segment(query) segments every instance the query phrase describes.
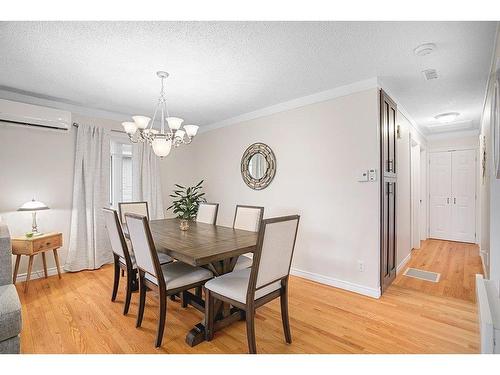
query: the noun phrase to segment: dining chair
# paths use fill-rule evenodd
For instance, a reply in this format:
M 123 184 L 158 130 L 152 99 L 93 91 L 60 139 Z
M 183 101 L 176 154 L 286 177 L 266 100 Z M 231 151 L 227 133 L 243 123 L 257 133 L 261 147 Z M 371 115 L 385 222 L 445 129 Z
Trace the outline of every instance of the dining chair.
M 109 237 L 114 258 L 114 280 L 111 300 L 115 301 L 119 285 L 120 275 L 120 269 L 126 273 L 127 280 L 125 301 L 123 313 L 125 316 L 128 312 L 131 298 L 131 294 L 137 282 L 137 269 L 133 253 L 130 252 L 125 239 L 116 210 L 105 208 L 103 209 L 105 224 Z
M 209 270 L 199 267 L 195 267 L 182 262 L 173 262 L 161 265 L 159 261 L 158 256 L 150 229 L 148 220 L 146 216 L 130 213 L 125 214 L 129 229 L 129 235 L 135 250 L 135 254 L 139 277 L 139 307 L 136 324 L 136 327 L 140 327 L 142 323 L 145 307 L 145 300 L 147 291 L 150 290 L 156 291 L 159 297 L 159 317 L 156 341 L 155 346 L 160 347 L 162 342 L 167 310 L 167 297 L 180 293 L 185 293 L 187 290 L 201 286 L 208 280 L 213 277 L 213 273 Z
M 260 224 L 263 218 L 264 211 L 264 207 L 256 206 L 237 205 L 235 210 L 235 214 L 233 224 L 233 229 L 238 229 L 256 232 L 258 232 Z M 234 270 L 239 270 L 248 268 L 252 266 L 252 262 L 253 254 L 248 253 L 238 257 L 237 261 L 235 265 Z
M 217 203 L 200 203 L 198 209 L 197 217 L 196 218 L 196 222 L 198 222 L 215 225 L 217 218 L 219 204 Z
M 125 216 L 128 213 L 132 213 L 144 216 L 149 220 L 149 214 L 148 203 L 145 201 L 138 201 L 136 202 L 119 202 L 118 205 L 121 224 L 124 232 L 128 235 L 128 229 Z M 162 253 L 158 253 L 160 264 L 165 264 L 173 261 L 173 259 L 166 254 Z M 133 247 L 132 250 L 133 253 Z
M 288 309 L 288 285 L 290 269 L 296 240 L 300 216 L 293 215 L 284 217 L 272 218 L 263 220 L 259 232 L 257 246 L 254 253 L 253 264 L 251 268 L 234 271 L 208 281 L 205 285 L 205 296 L 206 341 L 212 340 L 214 332 L 215 299 L 227 303 L 245 311 L 248 345 L 250 353 L 256 353 L 255 330 L 255 312 L 257 308 L 280 296 L 281 304 L 281 315 L 286 343 L 292 343 Z

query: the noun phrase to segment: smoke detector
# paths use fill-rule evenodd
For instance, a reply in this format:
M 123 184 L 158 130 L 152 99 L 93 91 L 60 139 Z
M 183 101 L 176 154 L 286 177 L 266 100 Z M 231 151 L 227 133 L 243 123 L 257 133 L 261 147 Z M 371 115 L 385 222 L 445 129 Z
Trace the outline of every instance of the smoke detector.
M 436 46 L 434 43 L 423 43 L 425 44 L 421 44 L 414 49 L 413 51 L 416 56 L 423 56 L 427 55 L 431 53 L 435 50 Z
M 443 113 L 435 116 L 434 118 L 437 120 L 441 123 L 449 123 L 454 121 L 460 114 L 457 112 L 451 112 L 447 113 Z
M 436 79 L 438 78 L 438 74 L 436 70 L 437 69 L 427 69 L 423 71 L 422 70 L 423 77 L 424 75 L 425 80 L 431 80 Z

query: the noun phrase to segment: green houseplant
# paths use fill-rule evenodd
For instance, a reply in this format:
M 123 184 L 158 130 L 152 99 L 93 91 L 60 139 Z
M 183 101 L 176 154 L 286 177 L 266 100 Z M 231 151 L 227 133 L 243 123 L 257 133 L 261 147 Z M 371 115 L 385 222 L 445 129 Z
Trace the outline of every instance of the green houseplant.
M 175 183 L 176 188 L 170 197 L 174 198 L 172 205 L 167 208 L 167 211 L 173 208 L 173 213 L 177 215 L 177 218 L 181 219 L 180 228 L 182 230 L 187 230 L 189 227 L 189 221 L 195 219 L 198 211 L 199 204 L 207 201 L 204 197 L 205 193 L 202 192 L 202 185 L 205 180 L 201 180 L 199 183 L 192 187 L 185 187 Z

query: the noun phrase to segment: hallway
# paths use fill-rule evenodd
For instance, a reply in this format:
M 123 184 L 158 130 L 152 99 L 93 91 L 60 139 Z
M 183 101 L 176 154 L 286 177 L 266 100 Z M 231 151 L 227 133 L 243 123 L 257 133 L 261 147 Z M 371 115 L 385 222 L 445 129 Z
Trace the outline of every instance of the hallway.
M 417 250 L 412 250 L 411 257 L 407 264 L 399 270 L 398 275 L 393 284 L 399 287 L 420 291 L 430 295 L 456 298 L 468 301 L 475 302 L 475 275 L 479 273 L 482 274 L 483 270 L 478 246 L 475 244 L 430 239 L 422 242 L 421 248 Z M 436 272 L 441 274 L 439 282 L 435 283 L 405 276 L 403 274 L 407 267 L 415 268 L 427 271 Z

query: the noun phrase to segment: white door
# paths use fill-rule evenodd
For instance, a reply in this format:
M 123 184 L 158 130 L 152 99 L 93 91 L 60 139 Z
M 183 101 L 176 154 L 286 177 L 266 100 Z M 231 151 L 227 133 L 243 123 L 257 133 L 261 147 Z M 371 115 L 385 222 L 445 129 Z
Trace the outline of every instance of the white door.
M 451 239 L 451 207 L 450 202 L 452 194 L 452 152 L 429 153 L 430 166 L 429 179 L 430 179 L 429 194 L 429 202 L 430 238 L 445 239 Z
M 452 154 L 452 193 L 451 236 L 453 240 L 464 242 L 475 242 L 475 212 L 476 178 L 476 154 L 474 150 L 465 150 L 461 151 L 454 151 Z
M 411 241 L 413 249 L 420 249 L 420 228 L 419 230 L 420 222 L 420 147 L 418 144 L 411 147 L 411 216 Z

